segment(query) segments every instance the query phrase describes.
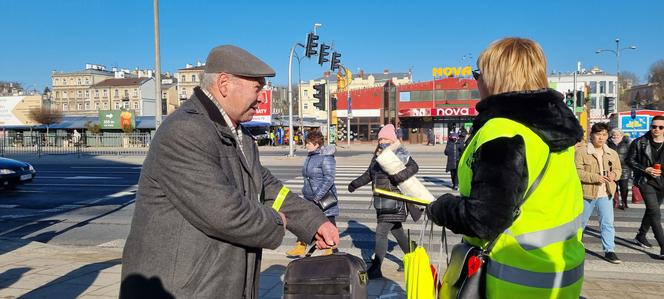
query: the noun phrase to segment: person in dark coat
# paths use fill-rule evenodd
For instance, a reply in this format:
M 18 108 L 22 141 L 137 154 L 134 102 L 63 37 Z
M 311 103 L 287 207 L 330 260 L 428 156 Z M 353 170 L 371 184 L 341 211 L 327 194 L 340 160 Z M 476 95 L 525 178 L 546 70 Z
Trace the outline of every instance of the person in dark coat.
M 287 229 L 301 240 L 315 241 L 318 248 L 329 248 L 339 242 L 338 230 L 315 205 L 291 192 L 260 163 L 258 148 L 250 134 L 240 123 L 251 120 L 261 101 L 258 97 L 267 76 L 274 76 L 274 70 L 251 54 L 235 46 L 221 46 L 212 49 L 207 59 L 200 87 L 196 87 L 191 98 L 165 120 L 156 133 L 144 162 L 139 181 L 135 209 L 128 238 L 124 248 L 120 292 L 120 298 L 155 298 L 169 294 L 176 298 L 258 298 L 260 267 L 263 248 L 275 249 L 280 245 Z M 151 295 L 146 293 L 144 281 L 150 281 L 152 286 L 158 286 Z
M 633 182 L 639 189 L 643 197 L 645 205 L 645 210 L 641 225 L 635 238 L 634 242 L 641 247 L 648 248 L 652 247 L 646 236 L 648 232 L 651 228 L 660 248 L 660 253 L 657 257 L 664 260 L 664 229 L 661 222 L 661 206 L 664 200 L 664 181 L 662 177 L 661 165 L 664 164 L 664 116 L 653 116 L 649 132 L 634 140 L 630 145 L 626 161 L 632 169 L 634 173 L 634 178 Z
M 418 219 L 422 212 L 415 206 L 391 199 L 378 196 L 373 196 L 373 204 L 377 214 L 377 221 L 375 247 L 375 256 L 370 267 L 367 271 L 370 279 L 382 278 L 381 266 L 387 252 L 388 238 L 388 232 L 392 233 L 404 253 L 410 252 L 412 246 L 409 242 L 402 225 L 410 211 L 414 219 Z M 348 185 L 348 191 L 352 193 L 358 188 L 372 182 L 372 187 L 400 193 L 398 184 L 415 175 L 420 168 L 402 144 L 398 147 L 395 153 L 404 164 L 406 168 L 393 176 L 387 174 L 376 161 L 376 157 L 387 147 L 398 142 L 393 124 L 388 124 L 381 129 L 378 134 L 379 142 L 373 157 L 367 170 Z
M 627 200 L 629 189 L 629 180 L 631 176 L 631 170 L 627 164 L 626 159 L 629 149 L 630 142 L 628 137 L 624 135 L 619 129 L 615 128 L 611 131 L 609 140 L 607 141 L 607 145 L 618 153 L 622 169 L 621 177 L 616 181 L 620 196 L 620 201 L 615 195 L 613 198 L 613 202 L 614 208 L 628 209 Z
M 444 153 L 447 157 L 446 172 L 451 172 L 452 186 L 453 191 L 458 189 L 458 178 L 457 173 L 458 163 L 460 159 L 464 149 L 464 144 L 463 142 L 456 133 L 451 133 L 445 149 Z
M 304 180 L 302 191 L 303 197 L 320 207 L 319 202 L 323 199 L 329 196 L 337 198 L 337 192 L 335 184 L 336 162 L 334 155 L 337 148 L 333 145 L 324 146 L 324 137 L 320 131 L 315 131 L 308 134 L 305 143 L 308 154 L 303 166 L 302 173 Z M 292 257 L 300 256 L 306 253 L 306 243 L 297 240 L 296 247 L 287 252 L 287 256 Z M 339 215 L 338 200 L 337 204 L 328 208 L 324 212 L 330 222 L 336 225 L 335 217 Z M 332 253 L 332 249 L 328 249 L 322 254 L 327 255 Z

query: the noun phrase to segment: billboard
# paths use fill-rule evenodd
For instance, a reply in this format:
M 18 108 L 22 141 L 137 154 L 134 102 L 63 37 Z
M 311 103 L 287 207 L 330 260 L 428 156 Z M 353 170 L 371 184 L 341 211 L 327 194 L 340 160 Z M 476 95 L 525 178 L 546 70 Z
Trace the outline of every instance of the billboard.
M 99 123 L 102 129 L 121 129 L 129 124 L 132 128 L 136 128 L 135 121 L 135 112 L 132 110 L 99 110 Z
M 18 126 L 33 125 L 36 123 L 29 117 L 29 110 L 32 108 L 37 108 L 41 107 L 41 96 L 8 96 L 0 97 L 0 126 Z
M 271 123 L 271 117 L 272 113 L 271 106 L 272 98 L 271 100 L 272 95 L 272 91 L 264 89 L 259 94 L 259 99 L 262 101 L 258 104 L 258 108 L 255 115 L 253 116 L 252 121 L 261 122 Z
M 460 106 L 456 107 L 444 107 L 432 109 L 430 108 L 420 108 L 402 109 L 398 112 L 399 117 L 412 117 L 435 116 L 476 116 L 477 112 L 474 107 L 469 107 Z

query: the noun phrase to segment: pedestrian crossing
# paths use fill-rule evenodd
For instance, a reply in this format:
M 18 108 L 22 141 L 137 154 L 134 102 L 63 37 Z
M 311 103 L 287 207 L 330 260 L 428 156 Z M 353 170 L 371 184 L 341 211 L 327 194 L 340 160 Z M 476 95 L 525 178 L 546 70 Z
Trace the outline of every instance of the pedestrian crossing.
M 646 249 L 636 246 L 632 241 L 640 224 L 644 209 L 644 204 L 631 204 L 626 211 L 615 209 L 616 253 L 624 264 L 618 265 L 611 264 L 603 260 L 604 255 L 598 229 L 598 222 L 596 213 L 591 217 L 583 240 L 587 253 L 586 271 L 614 271 L 627 273 L 645 271 L 654 274 L 664 274 L 664 261 L 654 260 L 653 255 L 659 253 L 659 248 L 650 233 L 649 238 L 654 246 L 650 249 Z M 351 193 L 347 191 L 347 185 L 366 170 L 366 165 L 337 165 L 335 182 L 339 198 L 340 214 L 336 219 L 341 237 L 340 251 L 351 253 L 369 260 L 373 252 L 376 223 L 376 215 L 372 205 L 372 193 L 370 184 L 362 187 Z M 452 184 L 450 174 L 445 172 L 444 166 L 434 166 L 420 165 L 417 177 L 430 191 L 436 198 L 446 193 L 459 194 L 451 188 Z M 444 259 L 444 255 L 439 254 L 442 237 L 442 228 L 434 227 L 430 245 L 431 258 L 435 260 Z M 266 254 L 279 255 L 283 256 L 296 243 L 296 237 L 288 232 L 282 245 L 274 251 L 267 251 Z M 412 239 L 418 241 L 423 225 L 422 219 L 416 223 L 409 217 L 404 224 L 404 229 L 409 231 Z M 300 175 L 283 181 L 291 191 L 301 194 L 303 182 L 303 177 Z M 399 264 L 403 255 L 394 238 L 390 235 L 390 243 L 388 247 L 395 263 Z M 447 240 L 450 247 L 461 241 L 461 236 L 447 230 Z M 428 242 L 428 237 L 424 239 L 425 246 Z

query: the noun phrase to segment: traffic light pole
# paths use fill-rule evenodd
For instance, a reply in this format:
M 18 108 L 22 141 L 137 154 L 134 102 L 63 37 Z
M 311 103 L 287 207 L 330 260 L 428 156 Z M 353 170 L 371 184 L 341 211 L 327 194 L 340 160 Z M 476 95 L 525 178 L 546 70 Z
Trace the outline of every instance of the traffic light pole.
M 292 94 L 292 64 L 294 51 L 298 44 L 297 42 L 291 47 L 290 52 L 288 70 L 288 99 L 289 121 L 289 137 L 288 141 L 289 145 L 289 152 L 288 157 L 294 157 L 293 130 L 293 117 Z
M 329 83 L 327 78 L 325 78 L 325 99 L 324 99 L 326 104 L 327 134 L 327 140 L 326 144 L 330 146 L 331 132 L 330 123 L 331 114 L 330 112 L 331 110 L 329 98 L 330 98 L 328 94 L 329 92 L 328 87 Z

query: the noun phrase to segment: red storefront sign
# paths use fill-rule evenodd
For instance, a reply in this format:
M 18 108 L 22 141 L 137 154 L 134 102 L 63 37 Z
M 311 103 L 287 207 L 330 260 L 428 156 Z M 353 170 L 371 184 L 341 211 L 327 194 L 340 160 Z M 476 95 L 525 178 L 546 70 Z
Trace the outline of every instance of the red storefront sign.
M 271 123 L 271 100 L 272 90 L 262 90 L 259 94 L 259 98 L 261 101 L 258 106 L 256 113 L 252 119 L 252 121 L 264 122 Z
M 474 107 L 444 107 L 435 109 L 427 108 L 419 108 L 403 109 L 399 110 L 398 117 L 413 117 L 434 116 L 445 117 L 468 116 L 476 116 L 477 112 Z

